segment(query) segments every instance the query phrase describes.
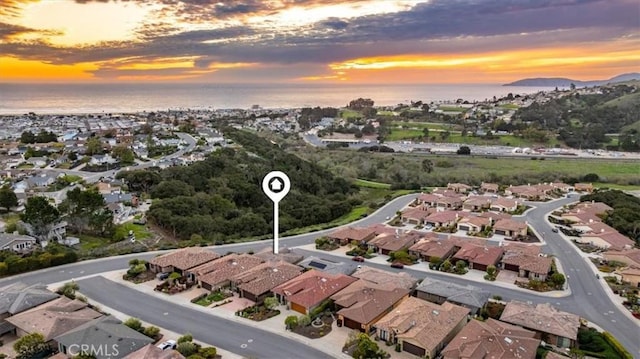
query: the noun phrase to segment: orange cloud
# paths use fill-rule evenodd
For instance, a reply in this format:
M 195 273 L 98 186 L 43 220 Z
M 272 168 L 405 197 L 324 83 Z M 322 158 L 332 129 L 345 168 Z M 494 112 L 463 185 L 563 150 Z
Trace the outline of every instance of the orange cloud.
M 98 69 L 97 65 L 89 63 L 83 63 L 72 65 L 54 65 L 39 61 L 22 60 L 11 57 L 0 57 L 0 77 L 5 81 L 56 81 L 60 80 L 71 81 L 91 80 L 94 76 L 89 72 Z

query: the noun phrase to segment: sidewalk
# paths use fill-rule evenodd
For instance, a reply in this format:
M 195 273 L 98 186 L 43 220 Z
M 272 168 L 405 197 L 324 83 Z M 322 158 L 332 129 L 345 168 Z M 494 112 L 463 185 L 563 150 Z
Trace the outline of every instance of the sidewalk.
M 519 287 L 515 284 L 496 281 L 491 282 L 484 279 L 486 272 L 472 269 L 464 275 L 436 271 L 429 268 L 429 263 L 423 262 L 418 263 L 404 268 L 411 268 L 409 269 L 429 273 L 434 273 L 481 283 L 497 286 L 511 290 L 553 298 L 559 298 L 571 295 L 570 287 L 562 291 L 542 292 L 537 292 Z M 352 258 L 344 253 L 350 249 L 346 247 L 341 247 L 333 251 L 316 250 L 315 244 L 310 244 L 291 248 L 297 248 L 318 253 L 328 253 L 332 255 L 344 257 L 349 259 Z M 376 255 L 375 257 L 366 260 L 365 263 L 367 262 L 385 265 L 390 265 L 387 260 L 388 256 L 384 255 Z M 559 260 L 555 258 L 560 269 Z
M 298 316 L 302 314 L 287 309 L 283 306 L 277 307 L 282 313 L 275 317 L 259 322 L 239 317 L 235 315 L 235 310 L 222 306 L 214 308 L 206 307 L 191 303 L 191 299 L 199 294 L 194 291 L 189 291 L 183 294 L 169 295 L 155 291 L 154 286 L 148 283 L 136 284 L 123 280 L 122 276 L 126 270 L 119 270 L 100 274 L 104 278 L 167 301 L 212 315 L 220 317 L 274 333 L 302 343 L 308 346 L 326 353 L 335 358 L 350 358 L 341 351 L 349 331 L 347 328 L 338 328 L 334 322 L 331 333 L 322 338 L 312 340 L 305 337 L 286 330 L 284 324 L 285 318 L 289 315 L 294 315 Z M 230 354 L 230 356 L 224 356 L 224 358 L 242 358 L 234 354 Z M 60 287 L 61 283 L 57 283 L 51 287 L 54 288 Z

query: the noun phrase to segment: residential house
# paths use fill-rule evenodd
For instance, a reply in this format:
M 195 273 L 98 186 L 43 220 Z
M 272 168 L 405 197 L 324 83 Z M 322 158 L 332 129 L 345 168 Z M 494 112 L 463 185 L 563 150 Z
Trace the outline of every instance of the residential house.
M 367 243 L 368 247 L 376 253 L 388 255 L 392 252 L 404 249 L 407 249 L 417 242 L 423 237 L 423 233 L 414 231 L 404 232 L 397 231 L 395 234 L 385 233 L 378 235 Z
M 0 335 L 15 330 L 14 326 L 6 321 L 7 318 L 55 299 L 59 297 L 59 295 L 48 290 L 46 286 L 42 284 L 27 285 L 21 282 L 16 283 L 0 287 Z
M 627 250 L 633 248 L 636 242 L 621 234 L 613 228 L 601 222 L 592 222 L 588 224 L 590 230 L 575 239 L 579 243 L 588 244 L 592 246 L 604 249 L 609 249 L 618 251 Z
M 431 193 L 438 196 L 443 197 L 448 197 L 461 198 L 461 194 L 452 190 L 450 190 L 443 188 L 435 188 Z
M 499 185 L 495 183 L 488 183 L 482 182 L 480 187 L 480 191 L 486 193 L 497 194 L 499 191 Z
M 107 194 L 117 193 L 120 192 L 121 188 L 119 185 L 115 185 L 110 182 L 105 182 L 101 181 L 96 184 L 99 193 L 104 195 Z
M 354 282 L 330 297 L 334 302 L 337 309 L 338 325 L 368 333 L 374 329 L 373 325 L 386 314 L 393 310 L 399 304 L 401 300 L 409 295 L 410 290 L 396 287 L 390 287 L 383 285 L 376 284 L 367 280 L 360 279 Z
M 261 259 L 266 262 L 270 261 L 272 262 L 283 261 L 288 263 L 295 264 L 299 262 L 304 259 L 303 255 L 295 252 L 289 248 L 281 248 L 277 254 L 273 252 L 272 248 L 267 247 L 253 255 Z
M 594 188 L 592 184 L 590 183 L 575 183 L 574 186 L 575 191 L 580 192 L 586 192 L 590 193 L 592 192 Z
M 240 254 L 232 253 L 189 270 L 189 276 L 194 278 L 201 287 L 208 290 L 213 291 L 230 285 L 231 281 L 234 276 L 245 272 L 265 262 L 261 258 L 247 254 Z
M 459 193 L 465 194 L 472 190 L 473 187 L 466 184 L 460 183 L 450 183 L 447 185 L 447 189 Z
M 335 241 L 341 245 L 345 245 L 351 243 L 361 244 L 365 243 L 371 239 L 375 237 L 376 233 L 372 228 L 346 227 L 333 232 L 327 236 L 331 240 Z
M 230 280 L 231 287 L 238 292 L 240 297 L 246 298 L 260 304 L 270 293 L 273 288 L 298 276 L 302 273 L 302 268 L 284 261 L 278 262 L 266 262 L 251 268 L 241 273 L 234 275 Z
M 492 200 L 489 210 L 493 211 L 500 212 L 511 212 L 516 211 L 520 203 L 516 200 L 508 198 L 500 197 Z
M 35 167 L 40 168 L 45 167 L 48 163 L 48 158 L 46 157 L 31 157 L 27 159 L 26 158 L 26 162 L 33 165 Z
M 485 196 L 470 196 L 463 202 L 462 209 L 465 211 L 479 212 L 484 210 L 488 210 L 490 207 L 492 198 Z
M 491 227 L 492 222 L 491 218 L 485 217 L 476 216 L 470 215 L 472 216 L 465 216 L 460 219 L 457 224 L 457 229 L 460 231 L 465 231 L 471 233 L 479 233 L 490 227 Z
M 442 304 L 446 301 L 455 304 L 460 305 L 470 310 L 471 314 L 478 314 L 485 305 L 490 297 L 490 293 L 481 289 L 481 288 L 469 285 L 464 286 L 441 280 L 426 278 L 417 286 L 414 295 L 421 299 L 438 304 Z
M 582 210 L 589 213 L 598 214 L 605 214 L 608 212 L 613 210 L 613 208 L 604 203 L 600 202 L 590 201 L 592 202 L 581 202 L 575 205 L 574 210 Z
M 120 203 L 130 203 L 135 206 L 134 202 L 136 201 L 134 196 L 130 193 L 124 193 L 117 191 L 118 192 L 114 192 L 103 194 L 102 195 L 105 201 L 105 204 Z
M 540 200 L 546 198 L 546 194 L 537 188 L 529 185 L 523 186 L 511 186 L 504 190 L 507 196 L 512 196 L 517 198 L 521 198 L 532 201 Z
M 492 212 L 488 211 L 490 212 L 482 212 L 477 215 L 480 217 L 490 218 L 492 221 L 492 225 L 496 222 L 501 219 L 510 219 L 513 217 L 509 214 L 504 212 Z
M 640 268 L 640 249 L 630 249 L 622 251 L 618 251 L 610 250 L 604 252 L 603 257 L 608 261 L 615 261 L 623 263 L 629 266 L 632 266 Z
M 343 274 L 332 274 L 312 269 L 292 279 L 273 288 L 272 291 L 281 304 L 285 304 L 293 310 L 303 314 L 308 314 L 334 294 L 338 292 L 357 280 L 356 278 Z
M 459 216 L 457 211 L 444 211 L 438 212 L 432 214 L 425 219 L 425 224 L 433 226 L 434 228 L 447 227 L 453 226 L 458 221 Z
M 56 177 L 47 175 L 48 174 L 39 174 L 41 175 L 33 176 L 31 177 L 26 179 L 27 185 L 28 183 L 28 188 L 46 188 L 52 185 L 56 182 Z
M 517 301 L 511 301 L 506 306 L 500 317 L 500 321 L 520 326 L 526 329 L 532 330 L 537 333 L 536 337 L 541 339 L 547 343 L 563 348 L 567 348 L 574 347 L 577 343 L 577 336 L 580 325 L 580 317 L 571 313 L 560 311 L 547 303 L 535 305 Z
M 357 268 L 357 264 L 352 261 L 343 261 L 337 262 L 329 259 L 312 256 L 308 256 L 297 264 L 306 269 L 313 269 L 322 272 L 330 274 L 343 274 L 348 275 L 354 272 Z
M 413 297 L 405 297 L 395 309 L 384 316 L 375 325 L 377 336 L 383 341 L 400 344 L 401 350 L 423 358 L 435 358 L 448 342 L 465 326 L 469 312 L 467 308 L 446 302 L 441 305 L 426 301 Z
M 483 271 L 487 270 L 488 266 L 497 266 L 502 257 L 504 250 L 500 247 L 494 247 L 482 246 L 469 243 L 465 243 L 461 247 L 452 257 L 452 262 L 455 263 L 461 260 L 467 263 L 470 269 L 474 269 Z
M 0 251 L 5 250 L 9 250 L 17 253 L 21 253 L 28 252 L 37 247 L 37 242 L 36 238 L 26 235 L 4 233 L 0 233 Z
M 540 248 L 536 246 L 515 245 L 515 243 L 502 247 L 505 251 L 504 255 L 501 261 L 501 266 L 504 270 L 508 270 L 517 272 L 519 277 L 538 280 L 545 281 L 549 272 L 551 271 L 553 260 L 551 257 L 543 256 L 540 255 Z
M 627 267 L 622 269 L 617 270 L 615 273 L 621 276 L 622 281 L 628 283 L 632 286 L 640 288 L 640 267 Z
M 54 338 L 58 345 L 58 351 L 71 357 L 80 354 L 76 351 L 78 342 L 84 344 L 89 348 L 90 353 L 86 353 L 92 355 L 97 359 L 110 359 L 114 357 L 123 357 L 134 352 L 147 345 L 153 343 L 152 339 L 125 325 L 119 320 L 112 316 L 104 316 L 84 324 L 66 333 Z
M 500 219 L 494 223 L 493 228 L 494 234 L 501 235 L 514 239 L 520 237 L 526 237 L 528 233 L 528 226 L 527 222 L 522 222 L 511 219 Z
M 568 184 L 561 182 L 551 182 L 550 185 L 556 190 L 563 193 L 566 193 L 574 190 L 574 187 Z
M 535 332 L 489 318 L 485 321 L 473 320 L 466 324 L 462 329 L 441 352 L 442 359 L 473 359 L 480 358 L 503 359 L 535 359 L 536 355 L 537 349 L 541 342 L 540 339 L 535 338 Z
M 220 257 L 220 255 L 205 248 L 199 247 L 186 247 L 188 248 L 179 249 L 166 254 L 161 255 L 154 258 L 149 261 L 149 269 L 155 273 L 165 273 L 176 272 L 186 276 L 187 271 L 206 263 L 210 262 Z
M 574 209 L 572 210 L 561 214 L 561 218 L 565 223 L 569 223 L 571 227 L 579 231 L 583 232 L 587 232 L 591 230 L 589 224 L 597 223 L 601 223 L 601 218 L 597 214 L 587 211 L 580 209 Z
M 422 225 L 425 223 L 425 219 L 430 215 L 436 212 L 435 208 L 423 207 L 410 207 L 401 212 L 400 218 L 403 223 L 407 223 L 417 225 Z
M 388 288 L 392 288 L 413 289 L 418 280 L 407 273 L 403 272 L 395 273 L 367 266 L 360 267 L 350 276 L 360 279 Z
M 46 342 L 56 348 L 58 343 L 52 342 L 54 338 L 102 316 L 102 313 L 96 311 L 88 307 L 87 303 L 77 300 L 72 300 L 63 296 L 48 302 L 32 309 L 17 314 L 6 319 L 7 322 L 13 325 L 16 329 L 16 336 L 21 337 L 36 332 L 42 334 Z
M 421 205 L 424 207 L 436 207 L 437 203 L 440 198 L 441 197 L 434 194 L 425 193 L 421 193 L 417 198 L 416 200 L 416 204 Z
M 409 253 L 418 257 L 424 262 L 428 262 L 433 258 L 437 258 L 441 260 L 447 259 L 459 250 L 458 242 L 445 239 L 440 239 L 435 235 L 431 237 L 422 239 L 409 248 Z
M 89 163 L 92 165 L 97 166 L 105 165 L 114 164 L 118 162 L 118 160 L 112 157 L 108 154 L 104 154 L 106 155 L 92 155 Z
M 436 205 L 439 210 L 457 210 L 462 208 L 463 204 L 463 200 L 459 197 L 445 196 L 443 196 L 438 199 Z
M 185 357 L 176 350 L 170 349 L 164 350 L 152 344 L 148 344 L 143 347 L 127 355 L 122 359 L 185 359 Z

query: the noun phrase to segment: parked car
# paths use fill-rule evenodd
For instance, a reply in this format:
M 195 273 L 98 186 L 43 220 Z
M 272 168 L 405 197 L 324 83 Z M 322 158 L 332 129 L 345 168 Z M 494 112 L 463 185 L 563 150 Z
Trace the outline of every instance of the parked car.
M 355 256 L 351 259 L 354 261 L 360 262 L 364 262 L 365 258 L 364 260 L 364 257 L 360 256 Z
M 403 263 L 395 262 L 391 264 L 391 266 L 392 268 L 403 269 L 404 267 Z
M 170 273 L 166 272 L 168 273 L 160 273 L 156 274 L 156 279 L 161 280 L 165 280 L 169 277 Z
M 166 341 L 161 343 L 156 346 L 162 350 L 172 349 L 176 349 L 177 345 L 177 342 L 174 340 L 168 340 Z
M 553 227 L 555 228 L 552 228 L 552 232 L 557 233 L 559 232 L 557 231 L 559 231 L 557 227 Z

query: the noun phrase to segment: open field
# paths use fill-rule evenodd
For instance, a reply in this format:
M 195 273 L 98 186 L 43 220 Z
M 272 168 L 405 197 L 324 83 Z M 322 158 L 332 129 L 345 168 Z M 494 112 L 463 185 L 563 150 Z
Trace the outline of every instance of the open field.
M 408 128 L 415 128 L 419 129 L 428 128 L 431 130 L 448 130 L 452 125 L 442 123 L 420 122 L 393 121 L 391 124 L 392 127 L 399 127 L 401 128 L 406 126 Z
M 439 110 L 446 112 L 459 112 L 461 113 L 467 111 L 468 109 L 464 107 L 450 106 L 439 106 L 438 109 Z
M 388 189 L 390 188 L 390 184 L 377 182 L 370 181 L 362 179 L 356 179 L 354 182 L 357 186 L 371 188 L 377 188 Z
M 339 113 L 341 118 L 343 119 L 356 118 L 360 118 L 363 116 L 358 112 L 353 110 L 347 109 L 341 109 Z
M 498 107 L 511 110 L 515 110 L 519 108 L 519 106 L 515 104 L 503 104 Z
M 306 150 L 296 152 L 296 154 L 320 165 L 341 176 L 352 179 L 365 178 L 376 182 L 394 184 L 416 183 L 422 186 L 441 186 L 451 182 L 461 182 L 478 185 L 482 182 L 498 182 L 504 184 L 522 184 L 555 181 L 581 181 L 586 174 L 595 173 L 600 177 L 600 182 L 608 184 L 640 186 L 640 164 L 637 160 L 588 158 L 544 158 L 534 155 L 524 157 L 460 156 L 456 155 L 371 153 L 365 153 L 347 150 L 332 151 L 324 149 Z M 433 163 L 433 170 L 430 174 L 422 170 L 422 163 L 426 158 Z M 632 186 L 624 189 L 634 189 Z
M 423 130 L 401 129 L 394 128 L 385 138 L 386 141 L 396 141 L 408 139 L 412 139 L 418 137 L 423 137 L 424 135 Z

